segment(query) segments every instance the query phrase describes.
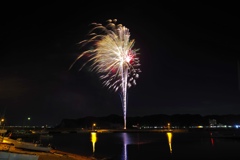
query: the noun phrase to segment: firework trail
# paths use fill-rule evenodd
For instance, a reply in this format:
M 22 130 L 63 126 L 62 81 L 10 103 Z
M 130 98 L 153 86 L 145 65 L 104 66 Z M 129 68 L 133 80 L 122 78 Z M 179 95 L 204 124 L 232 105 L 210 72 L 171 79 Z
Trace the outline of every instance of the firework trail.
M 130 40 L 130 34 L 129 29 L 121 24 L 117 24 L 117 19 L 112 20 L 108 20 L 106 26 L 98 23 L 92 23 L 93 26 L 88 35 L 88 38 L 80 42 L 81 47 L 86 48 L 76 59 L 70 67 L 71 69 L 75 63 L 80 59 L 84 57 L 88 59 L 82 66 L 79 70 L 81 70 L 87 63 L 91 63 L 90 64 L 91 71 L 95 71 L 100 75 L 99 77 L 103 83 L 103 85 L 116 92 L 120 93 L 122 103 L 124 118 L 124 129 L 126 129 L 126 123 L 127 101 L 127 88 L 129 88 L 133 85 L 136 85 L 136 80 L 139 76 L 140 71 L 140 62 L 138 57 L 139 53 L 138 54 L 139 49 L 133 49 L 134 44 L 136 40 Z

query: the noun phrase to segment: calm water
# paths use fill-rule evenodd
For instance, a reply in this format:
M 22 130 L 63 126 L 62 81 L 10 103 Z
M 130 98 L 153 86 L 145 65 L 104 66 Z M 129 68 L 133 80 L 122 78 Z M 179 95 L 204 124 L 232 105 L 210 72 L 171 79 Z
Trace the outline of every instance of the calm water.
M 99 159 L 128 160 L 180 160 L 184 159 L 199 160 L 197 159 L 210 160 L 216 159 L 218 160 L 223 159 L 227 160 L 240 159 L 240 139 L 211 138 L 210 137 L 208 132 L 172 133 L 156 133 L 150 132 L 152 133 L 96 133 L 96 135 L 92 135 L 91 133 L 82 133 L 60 134 L 54 134 L 53 139 L 52 137 L 51 142 L 56 148 L 56 149 L 81 155 L 89 156 L 93 156 Z

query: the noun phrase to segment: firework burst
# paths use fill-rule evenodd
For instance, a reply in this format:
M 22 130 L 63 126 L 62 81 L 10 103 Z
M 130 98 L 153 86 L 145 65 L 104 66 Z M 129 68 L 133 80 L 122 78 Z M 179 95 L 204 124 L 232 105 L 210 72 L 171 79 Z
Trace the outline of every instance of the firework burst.
M 138 53 L 139 49 L 133 49 L 134 44 L 136 40 L 130 40 L 130 34 L 129 29 L 121 24 L 117 24 L 117 19 L 112 20 L 108 20 L 106 26 L 98 23 L 92 23 L 93 26 L 88 35 L 88 38 L 80 42 L 81 47 L 86 48 L 77 58 L 74 62 L 70 67 L 71 68 L 80 58 L 85 57 L 88 59 L 83 65 L 80 70 L 88 63 L 92 63 L 90 65 L 91 71 L 94 71 L 98 73 L 103 85 L 110 89 L 120 93 L 121 97 L 124 117 L 124 129 L 126 129 L 126 121 L 127 99 L 127 88 L 129 88 L 133 85 L 136 85 L 136 80 L 139 76 L 140 71 L 140 62 L 138 57 Z

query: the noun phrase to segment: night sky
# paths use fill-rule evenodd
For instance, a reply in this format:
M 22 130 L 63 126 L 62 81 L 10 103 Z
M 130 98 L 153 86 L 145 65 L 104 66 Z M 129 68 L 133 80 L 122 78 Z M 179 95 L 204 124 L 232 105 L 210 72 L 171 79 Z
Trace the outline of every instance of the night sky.
M 84 39 L 90 29 L 89 24 L 95 22 L 104 24 L 106 20 L 116 18 L 118 22 L 129 28 L 131 34 L 130 38 L 136 41 L 134 48 L 140 48 L 140 60 L 142 73 L 137 81 L 137 85 L 128 90 L 128 99 L 127 116 L 142 116 L 154 114 L 194 114 L 207 115 L 240 114 L 240 92 L 238 82 L 238 68 L 240 38 L 239 11 L 237 3 L 202 3 L 198 2 L 184 3 L 179 1 L 157 2 L 146 1 L 137 3 L 120 1 L 106 3 L 86 2 L 77 1 L 74 3 L 69 1 L 65 2 L 58 1 L 54 2 L 33 1 L 32 3 L 16 2 L 5 2 L 1 4 L 0 22 L 1 26 L 0 35 L 0 51 L 1 55 L 0 62 L 0 114 L 5 116 L 7 125 L 21 125 L 27 123 L 34 125 L 57 125 L 63 118 L 75 119 L 87 116 L 106 116 L 112 114 L 122 115 L 121 101 L 118 94 L 104 87 L 95 72 L 90 72 L 86 69 L 79 71 L 80 65 L 68 70 L 70 66 L 80 53 L 77 43 Z M 27 117 L 31 117 L 31 121 L 26 122 Z

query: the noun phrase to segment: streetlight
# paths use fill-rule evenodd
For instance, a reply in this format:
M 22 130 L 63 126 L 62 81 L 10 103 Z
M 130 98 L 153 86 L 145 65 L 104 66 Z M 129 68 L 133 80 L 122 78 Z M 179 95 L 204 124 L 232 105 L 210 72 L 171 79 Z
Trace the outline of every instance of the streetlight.
M 4 129 L 4 123 L 5 119 L 3 118 L 2 117 L 0 125 L 2 125 L 2 129 Z
M 30 122 L 31 118 L 29 117 L 25 118 L 23 120 L 23 127 L 25 128 L 30 126 Z
M 28 127 L 30 127 L 30 122 L 31 118 L 29 117 L 27 118 L 28 122 Z
M 94 128 L 96 125 L 96 123 L 93 123 L 92 128 L 93 131 L 94 129 Z
M 168 123 L 168 130 L 170 130 L 170 123 Z

